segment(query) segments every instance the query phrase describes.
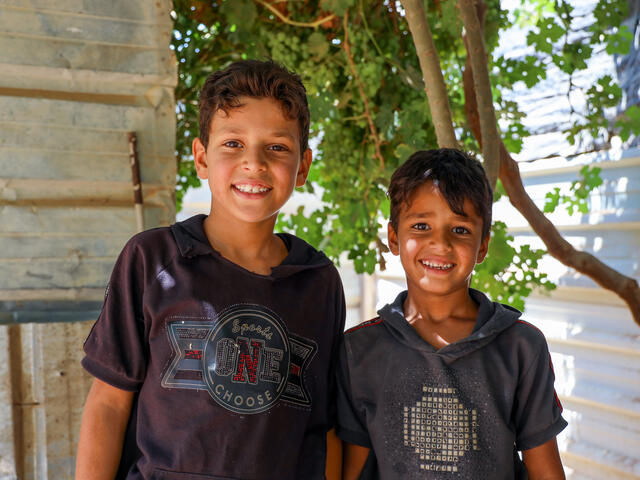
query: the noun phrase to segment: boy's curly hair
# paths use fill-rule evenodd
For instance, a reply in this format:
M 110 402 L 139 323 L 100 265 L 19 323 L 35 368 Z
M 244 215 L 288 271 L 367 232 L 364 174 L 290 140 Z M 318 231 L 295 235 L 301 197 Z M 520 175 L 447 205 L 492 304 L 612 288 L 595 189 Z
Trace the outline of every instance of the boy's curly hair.
M 392 174 L 388 192 L 390 200 L 390 223 L 396 232 L 398 227 L 398 218 L 402 207 L 410 202 L 413 194 L 420 186 L 428 182 L 433 182 L 440 192 L 453 212 L 459 215 L 466 215 L 463 208 L 465 199 L 469 199 L 475 210 L 476 214 L 483 219 L 483 238 L 489 234 L 492 220 L 492 210 L 493 196 L 491 186 L 481 163 L 471 155 L 455 149 L 446 148 L 416 152 Z
M 199 115 L 200 139 L 206 149 L 208 145 L 211 121 L 214 115 L 218 110 L 223 110 L 226 114 L 231 109 L 241 106 L 239 97 L 271 98 L 277 101 L 282 105 L 285 116 L 290 119 L 297 120 L 300 130 L 300 141 L 301 153 L 305 151 L 308 147 L 310 116 L 305 88 L 299 75 L 289 71 L 283 66 L 273 61 L 243 60 L 232 63 L 225 69 L 214 72 L 206 80 L 201 91 L 199 99 Z

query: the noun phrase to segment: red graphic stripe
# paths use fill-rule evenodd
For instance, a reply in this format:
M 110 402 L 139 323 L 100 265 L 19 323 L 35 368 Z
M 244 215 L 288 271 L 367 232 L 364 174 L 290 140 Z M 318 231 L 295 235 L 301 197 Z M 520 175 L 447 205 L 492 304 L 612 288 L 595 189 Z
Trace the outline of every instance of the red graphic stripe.
M 561 413 L 563 411 L 563 407 L 561 403 L 555 390 L 554 388 L 554 394 L 555 400 L 557 404 L 560 409 Z
M 554 396 L 557 404 L 560 409 L 561 413 L 563 411 L 563 407 L 555 390 L 554 388 Z M 549 354 L 549 364 L 555 379 L 555 373 L 552 361 L 551 354 Z
M 535 329 L 541 333 L 543 333 L 541 330 L 532 324 L 523 320 L 516 320 L 517 322 Z
M 381 323 L 383 320 L 379 317 L 376 318 L 365 322 L 364 322 L 345 331 L 345 333 L 350 333 L 362 328 L 363 328 Z

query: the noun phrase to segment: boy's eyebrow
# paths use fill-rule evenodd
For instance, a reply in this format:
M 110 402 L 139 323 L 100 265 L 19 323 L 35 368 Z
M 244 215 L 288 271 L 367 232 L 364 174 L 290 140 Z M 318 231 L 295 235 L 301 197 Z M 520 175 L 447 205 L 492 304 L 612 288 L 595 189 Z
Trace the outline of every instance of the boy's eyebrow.
M 292 135 L 287 131 L 275 131 L 277 132 L 272 132 L 272 135 L 276 137 L 284 137 L 294 141 L 296 140 L 294 136 Z
M 431 217 L 435 215 L 435 213 L 431 211 L 426 211 L 428 212 L 418 212 L 406 214 L 406 218 L 418 218 Z M 470 216 L 465 213 L 464 216 L 454 212 L 455 217 L 460 219 L 463 220 L 470 220 Z
M 246 133 L 248 129 L 241 128 L 237 128 L 232 126 L 224 126 L 217 128 L 216 131 L 225 134 L 242 134 Z M 285 130 L 283 131 L 278 131 L 270 132 L 271 135 L 275 137 L 280 137 L 289 139 L 292 141 L 297 141 L 294 135 Z

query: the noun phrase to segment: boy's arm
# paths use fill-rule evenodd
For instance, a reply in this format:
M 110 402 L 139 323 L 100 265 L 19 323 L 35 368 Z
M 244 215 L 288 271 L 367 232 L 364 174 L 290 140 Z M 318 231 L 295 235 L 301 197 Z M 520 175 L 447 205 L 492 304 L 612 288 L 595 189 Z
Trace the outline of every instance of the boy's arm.
M 523 458 L 527 471 L 529 480 L 564 480 L 565 477 L 555 437 L 543 444 L 534 448 L 523 451 Z
M 331 429 L 327 434 L 327 453 L 325 475 L 327 480 L 341 480 L 342 460 L 342 443 L 335 433 L 335 429 Z
M 133 396 L 133 392 L 122 390 L 101 381 L 95 378 L 85 404 L 79 438 L 75 476 L 76 480 L 113 480 L 117 472 L 121 454 L 124 436 L 130 415 Z
M 349 443 L 343 442 L 343 457 L 342 480 L 356 480 L 359 478 L 368 457 L 370 450 L 369 448 Z

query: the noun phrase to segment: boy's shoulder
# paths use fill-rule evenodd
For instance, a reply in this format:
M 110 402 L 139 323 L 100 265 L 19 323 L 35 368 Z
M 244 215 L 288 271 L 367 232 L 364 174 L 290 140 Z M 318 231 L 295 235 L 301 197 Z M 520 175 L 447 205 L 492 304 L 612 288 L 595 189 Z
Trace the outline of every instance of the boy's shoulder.
M 383 323 L 383 319 L 379 316 L 360 323 L 348 329 L 344 332 L 345 336 L 353 337 L 355 333 L 368 327 L 379 326 Z M 355 336 L 368 335 L 380 333 L 378 329 L 370 329 L 366 332 L 361 332 L 356 335 Z
M 197 224 L 203 220 L 196 215 L 182 222 L 178 222 L 170 226 L 165 226 L 149 229 L 134 235 L 126 242 L 116 262 L 113 274 L 117 280 L 133 274 L 136 276 L 136 281 L 145 283 L 152 280 L 178 257 L 189 257 L 200 248 L 202 254 L 205 249 L 201 241 L 197 240 Z
M 208 242 L 202 226 L 205 215 L 201 214 L 190 217 L 185 220 L 177 222 L 169 226 L 164 226 L 153 228 L 137 233 L 130 238 L 125 245 L 123 251 L 140 249 L 146 252 L 154 252 L 163 254 L 180 252 L 185 256 L 191 255 L 198 246 L 200 250 L 207 250 Z
M 398 346 L 390 334 L 389 330 L 384 326 L 385 322 L 383 317 L 379 316 L 360 323 L 346 330 L 343 335 L 343 344 L 348 356 L 356 358 L 373 357 L 379 357 L 382 352 L 386 352 Z
M 317 249 L 298 236 L 288 233 L 277 233 L 278 237 L 285 243 L 289 252 L 288 257 L 284 260 L 283 265 L 295 265 L 306 266 L 314 268 L 319 267 L 331 267 L 337 272 L 333 263 L 323 252 Z
M 531 345 L 538 346 L 547 343 L 544 333 L 537 327 L 533 324 L 519 317 L 514 323 L 509 332 L 515 339 L 521 342 L 525 342 Z

